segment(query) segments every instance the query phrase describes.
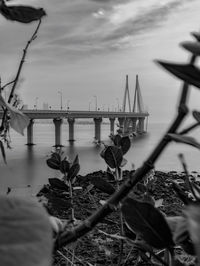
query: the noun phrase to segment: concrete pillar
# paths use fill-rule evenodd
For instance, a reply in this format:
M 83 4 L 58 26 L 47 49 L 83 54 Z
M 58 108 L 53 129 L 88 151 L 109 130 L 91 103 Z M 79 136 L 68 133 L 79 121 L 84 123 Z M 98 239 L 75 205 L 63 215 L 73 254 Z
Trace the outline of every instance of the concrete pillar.
M 95 140 L 100 141 L 101 141 L 101 126 L 102 118 L 94 118 L 95 126 Z
M 125 118 L 121 117 L 118 118 L 119 126 L 123 128 L 124 126 L 124 124 Z
M 74 127 L 75 119 L 73 118 L 68 118 L 69 130 L 69 141 L 74 141 Z
M 145 118 L 143 117 L 141 118 L 139 118 L 138 127 L 138 132 L 139 134 L 143 134 L 145 130 L 144 129 L 144 122 Z
M 115 120 L 115 118 L 109 118 L 110 122 L 110 134 L 114 134 Z
M 132 132 L 136 132 L 137 131 L 136 124 L 137 122 L 137 118 L 131 118 L 132 124 Z
M 33 129 L 34 119 L 30 119 L 29 126 L 28 124 L 27 131 L 27 145 L 29 146 L 34 145 L 33 140 Z
M 60 118 L 54 118 L 53 120 L 55 127 L 55 147 L 59 147 L 62 146 L 61 141 L 61 127 L 63 120 Z

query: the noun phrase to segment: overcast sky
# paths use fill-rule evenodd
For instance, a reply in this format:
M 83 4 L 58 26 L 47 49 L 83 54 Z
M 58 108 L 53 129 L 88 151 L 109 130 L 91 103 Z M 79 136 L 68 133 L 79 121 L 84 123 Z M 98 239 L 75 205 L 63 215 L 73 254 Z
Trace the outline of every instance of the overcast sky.
M 10 4 L 26 4 L 45 8 L 48 16 L 44 18 L 36 40 L 30 47 L 22 73 L 22 80 L 19 92 L 23 101 L 32 109 L 38 96 L 38 108 L 42 106 L 43 102 L 47 102 L 54 108 L 60 108 L 60 95 L 57 91 L 62 91 L 63 99 L 63 105 L 66 109 L 68 103 L 71 109 L 79 109 L 86 110 L 95 108 L 95 96 L 97 97 L 98 107 L 105 110 L 115 108 L 122 101 L 125 85 L 125 75 L 128 74 L 131 97 L 133 101 L 135 82 L 135 77 L 138 73 L 144 104 L 150 113 L 152 121 L 168 121 L 173 115 L 181 83 L 163 70 L 153 61 L 157 59 L 165 59 L 176 62 L 187 62 L 189 54 L 179 46 L 180 42 L 192 39 L 189 32 L 200 30 L 200 18 L 199 14 L 200 0 L 76 0 L 12 0 Z M 26 25 L 8 21 L 0 16 L 0 73 L 3 84 L 13 79 L 17 69 L 23 49 L 37 24 L 36 22 Z M 197 107 L 199 102 L 198 91 L 193 89 L 191 95 L 192 108 Z

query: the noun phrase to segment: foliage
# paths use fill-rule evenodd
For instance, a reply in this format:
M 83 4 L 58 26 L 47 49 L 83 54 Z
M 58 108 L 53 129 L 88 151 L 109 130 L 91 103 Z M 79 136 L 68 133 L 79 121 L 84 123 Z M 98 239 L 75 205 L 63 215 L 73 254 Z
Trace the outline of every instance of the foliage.
M 179 156 L 185 172 L 185 185 L 190 194 L 186 193 L 178 184 L 172 181 L 174 190 L 185 205 L 181 216 L 175 217 L 167 217 L 159 211 L 150 193 L 154 184 L 154 165 L 167 145 L 172 141 L 193 146 L 199 149 L 200 145 L 197 141 L 186 134 L 199 125 L 199 111 L 193 111 L 193 115 L 196 121 L 193 125 L 179 132 L 179 127 L 188 113 L 187 102 L 190 84 L 200 89 L 200 69 L 195 65 L 196 57 L 200 55 L 199 34 L 193 34 L 197 41 L 192 43 L 182 43 L 183 47 L 192 54 L 189 64 L 180 64 L 158 61 L 160 65 L 183 82 L 178 108 L 177 115 L 166 133 L 140 168 L 130 172 L 128 177 L 124 181 L 122 168 L 126 163 L 124 156 L 131 146 L 130 139 L 119 135 L 113 136 L 113 145 L 105 146 L 101 154 L 107 165 L 107 180 L 100 177 L 94 177 L 91 181 L 91 185 L 110 196 L 91 216 L 81 222 L 76 220 L 74 206 L 74 187 L 80 168 L 78 154 L 72 162 L 59 153 L 52 153 L 46 164 L 54 170 L 59 171 L 61 178 L 50 178 L 49 182 L 55 189 L 54 193 L 49 193 L 48 200 L 53 206 L 62 210 L 70 209 L 71 213 L 70 222 L 66 226 L 56 217 L 48 217 L 44 210 L 24 199 L 0 198 L 1 205 L 0 218 L 1 223 L 0 232 L 1 236 L 0 245 L 1 252 L 0 257 L 2 263 L 7 266 L 22 265 L 49 265 L 51 250 L 53 242 L 51 226 L 54 230 L 54 250 L 60 252 L 61 248 L 72 243 L 89 232 L 108 215 L 115 211 L 119 211 L 120 223 L 120 233 L 108 236 L 113 239 L 120 239 L 121 243 L 118 265 L 125 265 L 126 259 L 123 264 L 123 245 L 125 240 L 133 245 L 130 252 L 134 249 L 139 257 L 146 263 L 152 263 L 156 265 L 185 265 L 174 256 L 174 249 L 179 245 L 189 254 L 196 255 L 197 265 L 200 265 L 200 187 L 194 182 L 190 181 L 186 163 L 183 154 Z M 0 147 L 4 161 L 6 161 L 5 151 L 3 141 L 9 143 L 7 136 L 12 119 L 12 110 L 15 115 L 13 119 L 19 125 L 16 115 L 17 111 L 10 108 L 11 101 L 14 96 L 14 92 L 29 44 L 35 39 L 42 18 L 45 14 L 44 10 L 23 6 L 8 6 L 1 0 L 0 5 L 0 11 L 6 18 L 25 23 L 39 20 L 38 26 L 25 48 L 19 68 L 7 104 L 0 94 L 1 106 L 4 111 L 0 132 L 1 136 Z M 136 191 L 140 191 L 141 197 L 136 199 Z M 0 86 L 0 92 L 6 86 Z M 109 179 L 113 180 L 113 185 L 110 184 Z

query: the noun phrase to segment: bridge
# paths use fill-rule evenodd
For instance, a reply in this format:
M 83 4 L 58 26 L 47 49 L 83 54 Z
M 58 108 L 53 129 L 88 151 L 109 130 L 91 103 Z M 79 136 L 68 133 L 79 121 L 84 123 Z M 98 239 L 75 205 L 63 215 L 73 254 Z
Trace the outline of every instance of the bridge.
M 134 99 L 133 108 L 131 111 L 130 95 L 129 92 L 128 78 L 128 74 L 126 77 L 126 83 L 122 107 L 120 111 L 115 112 L 111 111 L 86 111 L 64 110 L 33 110 L 29 109 L 21 111 L 25 114 L 30 118 L 30 122 L 27 128 L 27 145 L 34 145 L 33 136 L 33 128 L 35 119 L 52 119 L 55 126 L 55 146 L 57 147 L 62 146 L 61 135 L 63 119 L 67 119 L 69 128 L 69 141 L 74 141 L 74 126 L 76 119 L 93 119 L 94 123 L 94 137 L 96 141 L 101 141 L 101 124 L 104 117 L 110 120 L 110 134 L 114 134 L 115 130 L 115 123 L 117 119 L 117 121 L 122 133 L 128 133 L 126 134 L 134 133 L 143 134 L 145 131 L 145 119 L 148 119 L 149 114 L 144 109 L 139 85 L 138 76 L 136 76 L 136 83 Z M 128 99 L 128 112 L 126 109 L 126 102 Z M 2 113 L 1 111 L 0 116 L 2 118 Z

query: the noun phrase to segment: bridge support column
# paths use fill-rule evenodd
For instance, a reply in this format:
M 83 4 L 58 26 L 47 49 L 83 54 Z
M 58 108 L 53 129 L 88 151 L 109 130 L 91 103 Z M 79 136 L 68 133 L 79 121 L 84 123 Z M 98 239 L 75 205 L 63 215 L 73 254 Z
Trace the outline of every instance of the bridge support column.
M 144 122 L 145 118 L 143 117 L 141 118 L 139 118 L 138 127 L 138 132 L 139 134 L 143 134 L 145 130 L 144 129 Z
M 69 141 L 74 141 L 74 127 L 75 119 L 73 118 L 68 118 L 69 130 Z
M 95 140 L 100 141 L 101 141 L 101 126 L 102 118 L 94 118 L 95 126 Z
M 34 145 L 33 140 L 33 129 L 34 119 L 30 119 L 29 126 L 28 124 L 27 131 L 27 144 L 26 145 L 30 146 Z
M 131 118 L 132 124 L 132 132 L 136 132 L 137 131 L 136 124 L 137 122 L 137 118 Z
M 53 146 L 57 147 L 61 147 L 62 146 L 61 141 L 61 127 L 63 120 L 60 118 L 55 118 L 54 117 L 53 122 L 55 126 L 55 145 Z
M 125 118 L 121 117 L 118 118 L 119 125 L 122 129 L 124 126 Z
M 109 118 L 110 122 L 110 134 L 114 134 L 115 118 Z

